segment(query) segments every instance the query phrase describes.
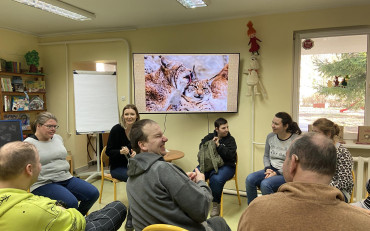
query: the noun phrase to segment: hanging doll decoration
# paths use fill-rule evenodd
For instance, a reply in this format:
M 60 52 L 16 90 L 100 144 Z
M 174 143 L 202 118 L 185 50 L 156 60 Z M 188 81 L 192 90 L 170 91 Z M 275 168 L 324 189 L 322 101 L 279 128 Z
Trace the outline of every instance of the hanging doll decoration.
M 257 51 L 261 48 L 257 42 L 257 41 L 262 42 L 256 36 L 256 31 L 253 27 L 253 24 L 250 20 L 247 25 L 248 29 L 247 34 L 250 39 L 249 44 L 247 45 L 251 45 L 250 49 L 249 50 L 252 54 L 250 60 L 249 68 L 247 72 L 244 72 L 244 74 L 247 74 L 247 84 L 249 89 L 249 93 L 246 94 L 249 96 L 253 94 L 253 95 L 257 95 L 261 94 L 258 90 L 258 86 L 256 85 L 259 85 L 260 90 L 265 98 L 267 98 L 267 95 L 262 83 L 259 78 L 259 69 L 260 67 L 258 61 L 259 52 Z
M 249 88 L 249 92 L 247 95 L 249 96 L 253 94 L 256 95 L 262 94 L 258 91 L 258 89 L 257 85 L 259 85 L 261 91 L 264 97 L 266 98 L 267 96 L 261 81 L 259 80 L 258 71 L 260 66 L 259 65 L 256 55 L 252 55 L 251 58 L 250 66 L 248 70 L 248 72 L 244 73 L 248 75 L 247 80 L 247 84 Z
M 253 27 L 253 24 L 250 20 L 247 24 L 248 29 L 247 34 L 250 39 L 250 40 L 248 44 L 249 45 L 251 46 L 249 50 L 252 54 L 256 54 L 259 55 L 259 51 L 260 47 L 257 41 L 262 42 L 261 40 L 256 37 L 256 31 Z

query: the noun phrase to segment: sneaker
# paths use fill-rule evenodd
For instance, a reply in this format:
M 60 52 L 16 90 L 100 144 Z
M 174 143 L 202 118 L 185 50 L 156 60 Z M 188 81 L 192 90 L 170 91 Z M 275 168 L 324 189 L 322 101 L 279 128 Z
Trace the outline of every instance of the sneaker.
M 220 212 L 220 204 L 216 202 L 212 202 L 212 208 L 210 216 L 212 217 L 217 216 L 219 216 Z
M 128 212 L 125 226 L 125 230 L 128 231 L 133 231 L 134 229 L 132 221 L 132 216 L 130 212 L 130 209 L 128 209 Z

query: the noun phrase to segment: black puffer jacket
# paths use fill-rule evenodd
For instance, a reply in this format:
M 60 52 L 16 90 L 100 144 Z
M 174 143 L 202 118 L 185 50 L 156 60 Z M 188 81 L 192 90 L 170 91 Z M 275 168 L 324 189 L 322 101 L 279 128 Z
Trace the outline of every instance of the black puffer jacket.
M 236 153 L 237 147 L 234 137 L 231 136 L 230 131 L 227 136 L 223 138 L 219 141 L 220 145 L 216 148 L 218 153 L 222 158 L 224 162 L 224 166 L 225 165 L 235 166 L 236 157 Z M 199 147 L 206 142 L 213 139 L 213 138 L 218 136 L 217 132 L 215 131 L 212 133 L 210 133 L 202 139 L 200 144 Z

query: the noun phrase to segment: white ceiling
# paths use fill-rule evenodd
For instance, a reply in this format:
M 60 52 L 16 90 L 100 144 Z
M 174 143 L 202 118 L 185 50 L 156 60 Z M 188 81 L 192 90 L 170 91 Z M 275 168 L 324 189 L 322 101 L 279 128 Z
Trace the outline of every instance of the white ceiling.
M 9 0 L 0 0 L 0 28 L 4 28 L 27 33 L 39 36 L 106 31 L 114 31 L 152 27 L 166 25 L 186 24 L 191 23 L 235 18 L 248 17 L 259 15 L 332 8 L 365 5 L 370 5 L 369 0 L 256 0 L 206 0 L 208 7 L 193 9 L 186 9 L 175 0 L 62 0 L 65 2 L 96 14 L 96 18 L 90 21 L 80 22 L 49 13 Z

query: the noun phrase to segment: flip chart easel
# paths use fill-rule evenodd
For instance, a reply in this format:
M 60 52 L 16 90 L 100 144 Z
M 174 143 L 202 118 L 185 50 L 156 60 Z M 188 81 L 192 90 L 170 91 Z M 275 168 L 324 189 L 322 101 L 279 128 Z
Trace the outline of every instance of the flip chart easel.
M 75 112 L 76 134 L 94 134 L 97 138 L 96 144 L 97 144 L 96 150 L 97 162 L 97 171 L 88 173 L 80 174 L 80 176 L 84 176 L 89 175 L 89 177 L 85 180 L 88 181 L 101 175 L 100 168 L 100 147 L 99 134 L 109 132 L 112 127 L 119 122 L 118 100 L 117 93 L 117 84 L 116 73 L 110 72 L 80 71 L 74 71 L 74 90 Z

